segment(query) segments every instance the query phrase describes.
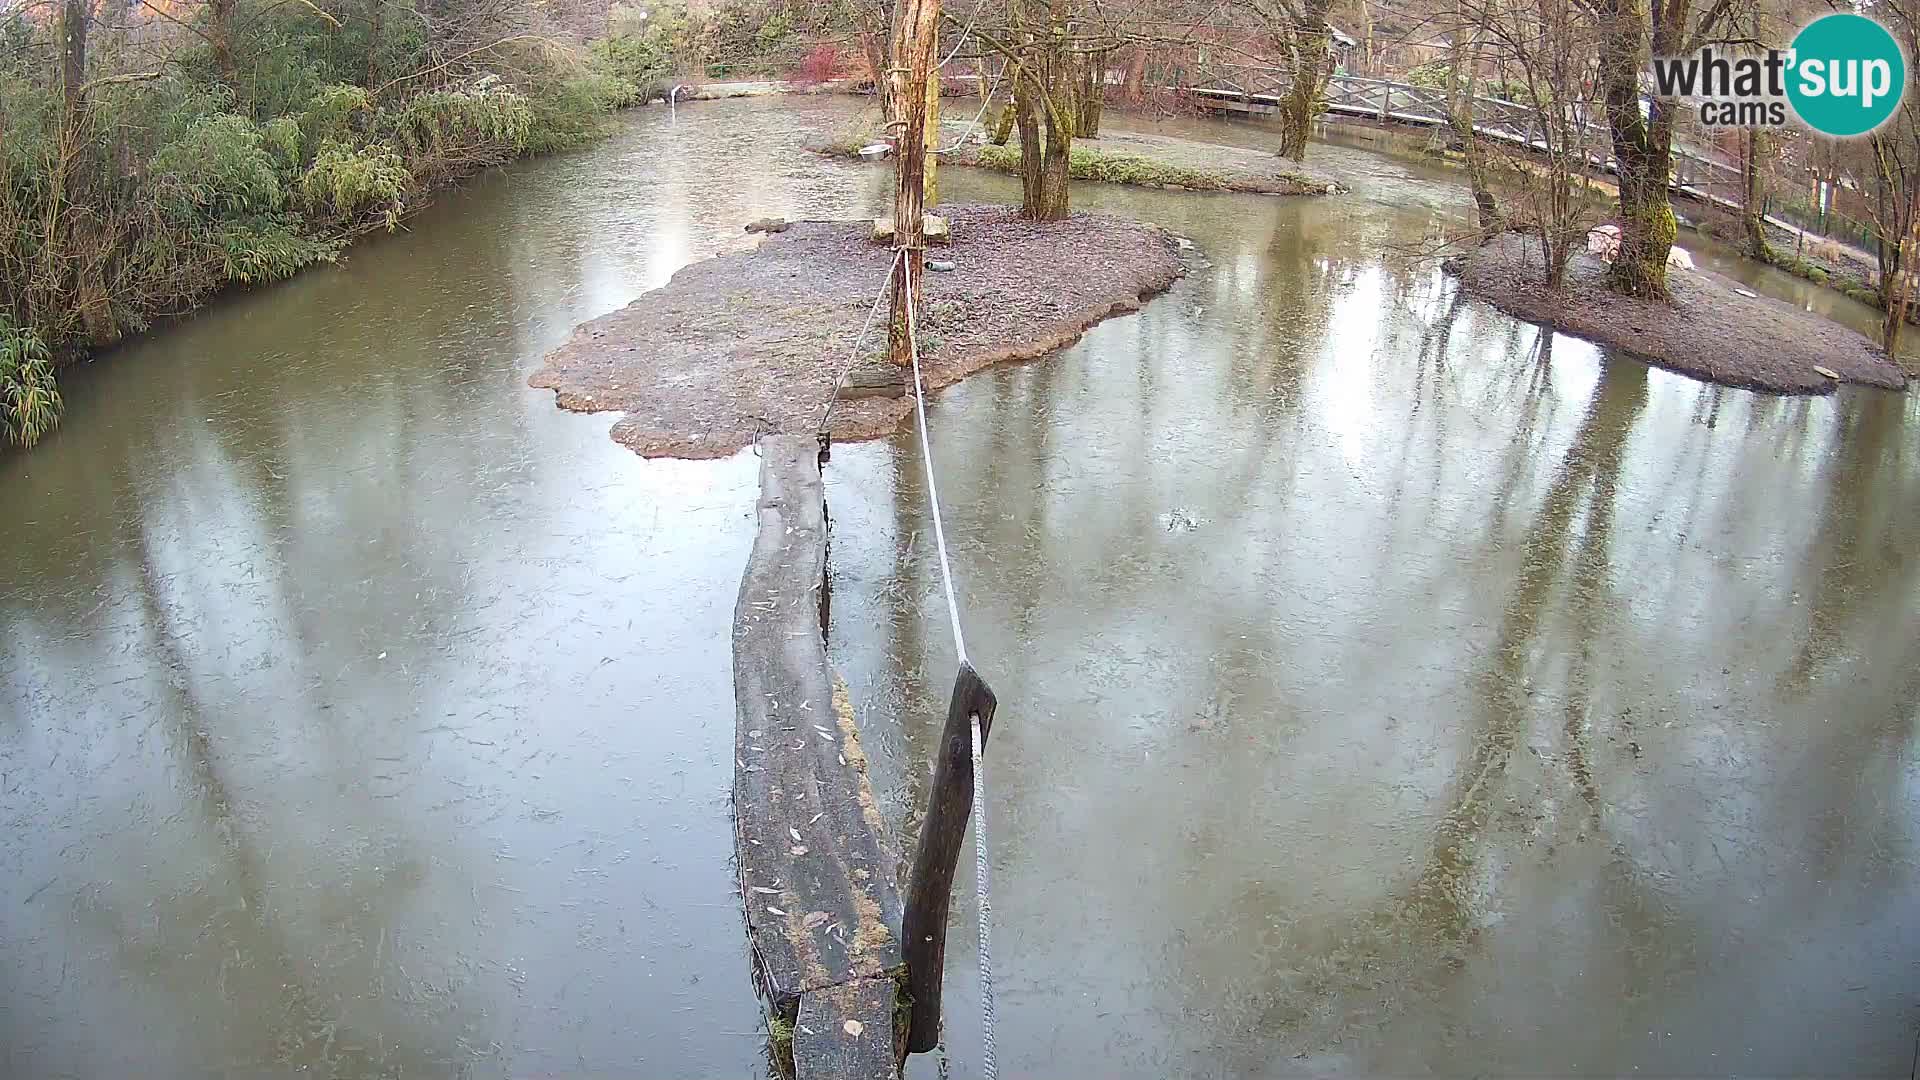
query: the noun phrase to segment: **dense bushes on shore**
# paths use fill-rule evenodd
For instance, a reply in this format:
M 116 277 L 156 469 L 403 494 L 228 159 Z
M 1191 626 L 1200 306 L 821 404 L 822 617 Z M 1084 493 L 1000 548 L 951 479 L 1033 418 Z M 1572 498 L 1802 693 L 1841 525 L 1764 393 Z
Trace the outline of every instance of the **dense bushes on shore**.
M 394 227 L 435 186 L 484 166 L 585 141 L 598 133 L 612 109 L 637 99 L 642 89 L 594 54 L 545 34 L 536 9 L 493 3 L 466 20 L 440 2 L 433 18 L 405 3 L 287 3 L 253 0 L 207 7 L 175 24 L 144 21 L 109 26 L 101 16 L 88 16 L 80 82 L 65 63 L 48 63 L 68 28 L 64 17 L 42 26 L 15 14 L 0 33 L 0 280 L 0 442 L 30 445 L 54 423 L 60 407 L 50 374 L 53 365 L 185 310 L 220 288 L 273 281 L 334 257 L 358 231 Z
M 39 0 L 0 16 L 0 388 L 0 445 L 31 445 L 58 420 L 54 367 L 195 306 L 218 289 L 275 281 L 336 257 L 359 232 L 393 228 L 435 188 L 487 166 L 584 143 L 601 134 L 613 109 L 661 96 L 674 78 L 775 72 L 799 62 L 813 36 L 850 20 L 846 4 L 806 5 L 783 0 L 736 0 L 694 7 L 678 0 L 578 12 L 561 0 Z

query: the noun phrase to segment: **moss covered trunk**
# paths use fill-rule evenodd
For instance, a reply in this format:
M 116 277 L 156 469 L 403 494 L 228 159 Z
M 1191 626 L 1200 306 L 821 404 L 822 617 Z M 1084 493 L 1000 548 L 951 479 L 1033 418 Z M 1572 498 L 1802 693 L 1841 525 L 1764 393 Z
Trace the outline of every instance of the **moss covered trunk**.
M 1479 224 L 1483 230 L 1490 232 L 1496 228 L 1499 218 L 1497 202 L 1491 187 L 1486 151 L 1474 126 L 1475 77 L 1479 56 L 1479 37 L 1469 34 L 1455 34 L 1447 77 L 1448 121 L 1454 136 L 1460 142 Z M 1462 25 L 1469 25 L 1463 11 L 1458 11 Z
M 1896 289 L 1884 291 L 1895 295 L 1882 295 L 1885 306 L 1881 330 L 1882 345 L 1889 357 L 1898 361 L 1900 346 L 1905 324 L 1908 299 L 1904 291 Z
M 1016 64 L 1014 99 L 1021 154 L 1022 216 L 1035 221 L 1059 221 L 1068 216 L 1070 151 L 1076 122 L 1074 88 L 1079 68 L 1065 47 L 1072 6 L 1067 0 L 1050 0 L 1044 11 L 1045 24 L 1036 26 L 1029 22 L 1042 13 L 1034 5 L 1022 2 L 1009 6 L 1016 25 L 1024 24 L 1038 46 L 1026 52 Z
M 1627 295 L 1664 299 L 1669 296 L 1666 279 L 1667 259 L 1677 235 L 1677 223 L 1670 204 L 1666 179 L 1667 155 L 1642 154 L 1631 151 L 1621 158 L 1619 209 L 1621 236 L 1620 251 L 1612 266 L 1611 283 L 1615 289 Z
M 1069 178 L 1072 132 L 1063 124 L 1049 122 L 1047 126 L 1048 136 L 1043 151 L 1038 203 L 1024 216 L 1040 221 L 1064 220 L 1070 212 Z
M 1296 161 L 1304 161 L 1313 123 L 1321 110 L 1326 82 L 1331 73 L 1330 28 L 1326 18 L 1331 0 L 1306 0 L 1285 36 L 1289 46 L 1293 76 L 1276 114 L 1282 132 L 1278 155 Z
M 1765 133 L 1759 129 L 1749 129 L 1745 134 L 1742 167 L 1742 219 L 1746 254 L 1751 258 L 1764 262 L 1771 261 L 1772 255 L 1766 237 L 1763 218 L 1766 197 L 1761 162 L 1767 150 Z
M 1027 73 L 1023 70 L 1016 78 L 1014 97 L 1014 111 L 1019 138 L 1020 162 L 1019 173 L 1022 185 L 1022 212 L 1024 216 L 1033 216 L 1033 209 L 1042 205 L 1042 140 L 1040 129 L 1038 97 L 1039 91 Z
M 1649 16 L 1643 0 L 1605 0 L 1608 33 L 1603 35 L 1599 61 L 1609 130 L 1618 173 L 1621 246 L 1611 270 L 1611 286 L 1627 295 L 1667 299 L 1666 260 L 1678 230 L 1667 195 L 1671 171 L 1672 108 L 1656 100 L 1647 116 L 1642 110 L 1638 78 L 1649 31 Z
M 1074 111 L 1075 115 L 1075 137 L 1093 138 L 1098 136 L 1103 112 L 1106 57 L 1105 52 L 1090 52 L 1084 56 L 1078 67 L 1075 89 Z
M 863 27 L 859 34 L 859 44 L 872 81 L 874 95 L 881 112 L 883 126 L 892 124 L 899 117 L 893 100 L 888 72 L 889 43 L 883 27 Z
M 942 83 L 939 71 L 933 68 L 929 73 L 925 86 L 926 108 L 924 127 L 923 192 L 924 207 L 930 211 L 938 203 L 938 177 L 940 133 L 940 110 Z
M 1883 312 L 1880 342 L 1889 357 L 1898 361 L 1900 344 L 1920 273 L 1916 260 L 1920 260 L 1920 216 L 1909 222 L 1903 241 L 1897 244 L 1883 243 L 1880 258 L 1880 299 Z
M 1005 146 L 1010 139 L 1015 126 L 1016 112 L 1013 102 L 1003 102 L 993 121 L 990 134 L 990 141 L 997 146 Z
M 1069 180 L 1072 118 L 1061 110 L 1049 109 L 1035 103 L 1032 96 L 1016 92 L 1020 132 L 1022 199 L 1021 216 L 1038 221 L 1053 221 L 1067 218 L 1070 209 Z
M 1866 142 L 1875 166 L 1875 186 L 1872 214 L 1877 251 L 1881 305 L 1884 311 L 1880 339 L 1889 357 L 1897 360 L 1899 344 L 1920 273 L 1920 108 L 1908 103 L 1896 117 L 1896 122 L 1869 136 Z

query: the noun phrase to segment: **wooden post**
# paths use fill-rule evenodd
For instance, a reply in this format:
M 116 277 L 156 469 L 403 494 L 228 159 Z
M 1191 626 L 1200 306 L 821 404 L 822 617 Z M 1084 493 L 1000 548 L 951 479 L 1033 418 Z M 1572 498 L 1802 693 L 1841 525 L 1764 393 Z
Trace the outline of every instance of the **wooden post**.
M 971 717 L 979 716 L 983 750 L 997 703 L 992 691 L 967 662 L 961 661 L 935 758 L 935 770 L 910 876 L 902 932 L 912 1010 L 907 1041 L 908 1053 L 934 1050 L 940 1035 L 945 943 L 953 879 L 972 804 L 974 781 L 971 747 Z
M 928 134 L 928 79 L 933 76 L 940 0 L 901 0 L 896 40 L 906 47 L 897 50 L 890 76 L 900 112 L 896 149 L 896 188 L 893 220 L 895 247 L 906 251 L 906 265 L 893 281 L 890 306 L 889 356 L 894 363 L 906 367 L 910 362 L 907 335 L 907 309 L 919 299 L 918 283 L 924 256 L 923 224 Z

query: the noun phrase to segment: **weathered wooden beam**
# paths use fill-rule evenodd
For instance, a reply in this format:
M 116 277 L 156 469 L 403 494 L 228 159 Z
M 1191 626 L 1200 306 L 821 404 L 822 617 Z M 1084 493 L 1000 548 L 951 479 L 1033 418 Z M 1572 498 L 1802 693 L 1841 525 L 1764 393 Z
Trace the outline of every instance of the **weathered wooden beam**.
M 946 936 L 954 874 L 971 809 L 975 781 L 972 761 L 971 719 L 979 716 L 983 749 L 989 733 L 997 701 L 991 689 L 966 661 L 961 661 L 939 743 L 935 750 L 935 769 L 909 881 L 903 931 L 911 1009 L 907 1048 L 912 1054 L 933 1050 L 939 1039 Z
M 758 982 L 777 1017 L 792 1018 L 804 993 L 861 979 L 892 979 L 904 966 L 900 943 L 901 903 L 894 879 L 897 860 L 869 784 L 851 708 L 830 673 L 823 637 L 827 527 L 817 441 L 810 435 L 780 435 L 760 441 L 761 484 L 756 535 L 736 606 L 733 643 L 737 725 L 734 800 L 739 876 Z
M 899 1045 L 893 1015 L 898 986 L 890 979 L 864 979 L 808 992 L 802 995 L 793 1028 L 793 1056 L 796 1080 L 897 1080 L 904 1051 Z
M 896 173 L 894 215 L 896 248 L 904 248 L 910 273 L 896 274 L 891 290 L 889 325 L 889 359 L 901 366 L 909 365 L 908 310 L 919 302 L 928 140 L 929 79 L 935 78 L 934 55 L 936 50 L 940 0 L 900 0 L 897 13 L 895 68 L 890 72 L 900 113 L 900 128 L 896 141 Z

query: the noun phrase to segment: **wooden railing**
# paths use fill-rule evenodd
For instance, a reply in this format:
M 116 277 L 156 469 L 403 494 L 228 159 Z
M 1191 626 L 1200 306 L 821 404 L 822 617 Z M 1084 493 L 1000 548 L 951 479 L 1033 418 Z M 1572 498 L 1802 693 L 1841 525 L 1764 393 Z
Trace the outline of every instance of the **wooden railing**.
M 1324 106 L 1329 119 L 1349 118 L 1432 127 L 1450 125 L 1445 90 L 1340 73 L 1330 78 Z M 1284 68 L 1253 65 L 1236 65 L 1208 72 L 1209 84 L 1176 88 L 1204 107 L 1259 114 L 1273 111 L 1290 84 L 1290 73 Z M 1741 178 L 1739 165 L 1719 159 L 1709 149 L 1674 145 L 1672 157 L 1674 187 L 1694 197 L 1734 208 L 1735 200 L 1714 191 L 1738 192 Z M 1477 94 L 1472 100 L 1473 128 L 1484 137 L 1542 152 L 1549 149 L 1535 109 L 1522 103 Z M 1577 106 L 1575 118 L 1582 150 L 1592 169 L 1617 173 L 1608 130 L 1602 119 Z

